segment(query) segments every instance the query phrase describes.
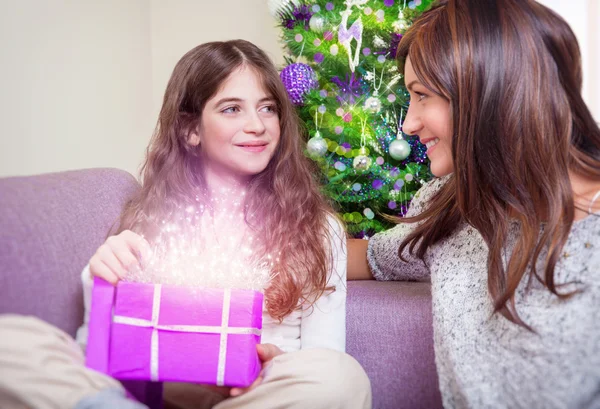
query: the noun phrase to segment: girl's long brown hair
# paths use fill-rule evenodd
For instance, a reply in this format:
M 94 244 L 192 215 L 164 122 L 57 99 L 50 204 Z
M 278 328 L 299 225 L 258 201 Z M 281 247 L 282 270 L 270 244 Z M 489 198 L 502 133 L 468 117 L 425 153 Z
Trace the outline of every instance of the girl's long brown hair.
M 312 303 L 326 290 L 327 273 L 331 264 L 331 255 L 326 246 L 328 235 L 328 214 L 334 213 L 320 194 L 318 185 L 311 175 L 318 174 L 303 153 L 301 131 L 298 118 L 274 65 L 265 53 L 250 42 L 238 40 L 202 44 L 185 54 L 177 64 L 168 83 L 156 129 L 147 150 L 145 160 L 141 169 L 142 188 L 123 211 L 118 231 L 129 229 L 141 233 L 150 240 L 158 234 L 160 222 L 176 212 L 178 208 L 196 204 L 196 192 L 207 191 L 203 175 L 200 148 L 189 144 L 189 136 L 200 124 L 202 111 L 206 104 L 232 72 L 243 66 L 252 69 L 261 79 L 266 92 L 275 100 L 281 129 L 280 140 L 273 157 L 265 170 L 251 180 L 246 196 L 246 221 L 260 239 L 264 255 L 280 252 L 269 287 L 266 291 L 266 307 L 271 316 L 280 320 L 303 303 Z M 208 200 L 207 194 L 201 196 L 199 200 Z
M 572 295 L 559 292 L 554 276 L 555 268 L 574 221 L 575 207 L 568 171 L 595 180 L 600 180 L 600 131 L 581 96 L 582 77 L 581 56 L 575 36 L 566 22 L 551 10 L 532 0 L 446 0 L 417 19 L 401 40 L 397 56 L 401 63 L 409 57 L 419 80 L 450 103 L 453 125 L 452 153 L 454 172 L 423 213 L 406 222 L 424 221 L 401 243 L 399 255 L 408 245 L 411 252 L 422 258 L 428 248 L 454 232 L 464 221 L 478 230 L 488 246 L 488 286 L 496 311 L 519 325 L 527 326 L 519 317 L 515 304 L 515 291 L 529 270 L 528 285 L 534 277 L 560 298 Z M 521 227 L 506 269 L 502 260 L 511 218 L 515 218 Z M 536 261 L 545 254 L 543 272 L 536 270 Z

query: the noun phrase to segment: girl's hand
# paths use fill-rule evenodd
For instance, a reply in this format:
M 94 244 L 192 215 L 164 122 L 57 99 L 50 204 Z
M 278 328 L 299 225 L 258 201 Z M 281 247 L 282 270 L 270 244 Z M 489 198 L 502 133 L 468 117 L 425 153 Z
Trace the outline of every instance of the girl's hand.
M 151 250 L 149 243 L 141 236 L 129 230 L 126 230 L 117 235 L 109 237 L 104 244 L 101 245 L 90 260 L 90 272 L 92 276 L 100 277 L 114 285 L 120 280 L 125 277 L 129 269 L 142 261 L 142 257 L 149 257 Z
M 264 378 L 266 368 L 268 363 L 275 357 L 284 353 L 280 348 L 275 345 L 271 344 L 258 344 L 257 347 L 257 351 L 260 359 L 262 363 L 262 369 L 259 375 L 255 381 L 251 385 L 246 388 L 231 388 L 230 395 L 233 397 L 239 396 L 253 389 L 261 383 Z
M 220 386 L 205 384 L 201 384 L 201 386 L 212 391 L 221 395 L 226 398 L 230 396 L 230 392 L 231 388 L 229 387 L 224 386 Z

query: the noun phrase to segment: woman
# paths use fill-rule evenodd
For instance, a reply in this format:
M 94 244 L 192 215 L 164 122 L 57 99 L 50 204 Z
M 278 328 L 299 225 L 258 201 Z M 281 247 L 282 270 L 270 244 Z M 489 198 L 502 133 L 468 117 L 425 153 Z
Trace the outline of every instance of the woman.
M 532 0 L 447 0 L 422 15 L 404 35 L 398 50 L 410 96 L 410 107 L 402 129 L 408 134 L 418 134 L 427 151 L 435 179 L 417 192 L 406 218 L 395 228 L 366 240 L 350 240 L 348 279 L 375 278 L 379 280 L 432 280 L 435 354 L 444 406 L 448 408 L 519 407 L 597 407 L 600 403 L 600 224 L 600 131 L 580 95 L 582 82 L 581 61 L 576 38 L 566 23 L 552 11 Z

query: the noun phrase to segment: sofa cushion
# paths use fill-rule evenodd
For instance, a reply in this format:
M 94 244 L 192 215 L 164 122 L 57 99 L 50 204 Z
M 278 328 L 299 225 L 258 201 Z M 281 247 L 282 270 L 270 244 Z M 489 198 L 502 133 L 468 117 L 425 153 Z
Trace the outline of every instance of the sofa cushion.
M 140 186 L 128 172 L 115 169 L 89 169 L 24 177 L 0 178 L 0 313 L 15 313 L 36 316 L 58 327 L 73 336 L 83 319 L 83 305 L 80 273 L 98 247 L 103 243 L 125 204 Z M 374 409 L 442 408 L 434 362 L 430 289 L 429 283 L 387 282 L 348 282 L 347 327 L 347 351 L 363 365 L 372 382 Z M 146 389 L 145 384 L 130 390 L 153 407 L 160 407 L 160 385 Z M 154 393 L 150 399 L 145 398 L 149 392 Z
M 124 204 L 139 187 L 137 181 L 127 172 L 115 169 L 89 169 L 32 176 L 0 178 L 0 314 L 8 312 L 36 316 L 58 327 L 73 336 L 83 319 L 83 305 L 80 273 L 95 251 L 104 241 L 108 232 L 118 218 Z

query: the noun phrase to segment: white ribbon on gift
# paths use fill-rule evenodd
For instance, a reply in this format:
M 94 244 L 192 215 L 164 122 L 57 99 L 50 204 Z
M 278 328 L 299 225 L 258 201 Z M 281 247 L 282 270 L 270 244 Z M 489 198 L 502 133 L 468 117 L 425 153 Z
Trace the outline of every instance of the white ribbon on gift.
M 151 320 L 147 320 L 116 315 L 112 318 L 114 323 L 143 327 L 149 327 L 153 328 L 151 339 L 151 346 L 150 369 L 152 381 L 157 381 L 159 372 L 158 363 L 159 351 L 158 334 L 158 330 L 169 331 L 199 333 L 220 333 L 220 341 L 216 385 L 223 386 L 224 382 L 226 358 L 228 334 L 261 335 L 261 329 L 249 327 L 229 327 L 229 317 L 231 301 L 231 289 L 224 289 L 222 316 L 221 326 L 178 325 L 158 325 L 160 307 L 162 286 L 159 284 L 155 284 L 153 297 L 152 316 Z

